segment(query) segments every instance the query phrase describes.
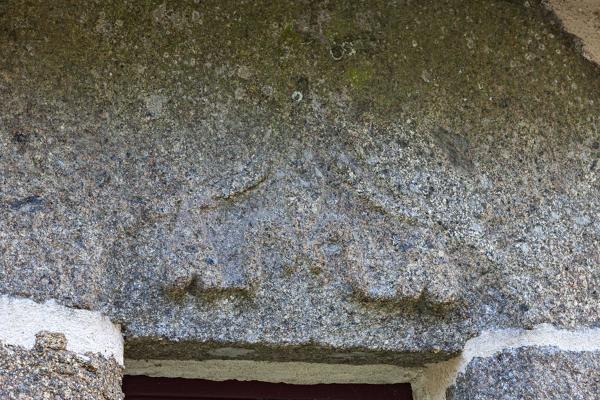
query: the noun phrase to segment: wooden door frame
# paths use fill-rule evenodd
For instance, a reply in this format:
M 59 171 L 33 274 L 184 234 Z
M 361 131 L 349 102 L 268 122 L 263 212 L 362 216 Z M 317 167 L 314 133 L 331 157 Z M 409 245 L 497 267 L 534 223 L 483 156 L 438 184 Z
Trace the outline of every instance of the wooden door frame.
M 252 381 L 224 381 L 220 382 L 197 379 L 165 378 L 158 378 L 143 376 L 126 376 L 123 381 L 123 390 L 126 395 L 125 400 L 173 400 L 177 399 L 198 400 L 266 399 L 271 400 L 400 400 L 412 400 L 412 393 L 410 384 L 332 384 L 298 385 Z

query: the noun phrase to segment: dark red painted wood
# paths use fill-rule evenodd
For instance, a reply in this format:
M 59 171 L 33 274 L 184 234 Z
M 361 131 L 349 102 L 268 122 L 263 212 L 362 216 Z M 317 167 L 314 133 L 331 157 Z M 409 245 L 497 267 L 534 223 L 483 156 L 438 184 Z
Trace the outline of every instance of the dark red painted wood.
M 229 381 L 219 382 L 203 380 L 172 378 L 154 378 L 143 376 L 124 376 L 123 389 L 127 400 L 237 400 L 241 399 L 254 400 L 412 400 L 410 384 L 394 384 L 380 385 L 358 384 L 337 384 L 297 385 L 251 381 Z

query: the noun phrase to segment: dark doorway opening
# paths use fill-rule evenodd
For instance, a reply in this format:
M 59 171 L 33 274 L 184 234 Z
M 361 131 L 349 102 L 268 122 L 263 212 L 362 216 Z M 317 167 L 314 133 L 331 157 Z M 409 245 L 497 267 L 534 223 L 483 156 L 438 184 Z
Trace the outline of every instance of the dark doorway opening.
M 192 400 L 231 400 L 235 399 L 262 400 L 412 400 L 412 393 L 410 384 L 332 384 L 300 385 L 251 381 L 227 381 L 219 382 L 196 379 L 164 378 L 156 378 L 144 376 L 124 376 L 123 388 L 127 400 L 177 400 L 181 399 Z

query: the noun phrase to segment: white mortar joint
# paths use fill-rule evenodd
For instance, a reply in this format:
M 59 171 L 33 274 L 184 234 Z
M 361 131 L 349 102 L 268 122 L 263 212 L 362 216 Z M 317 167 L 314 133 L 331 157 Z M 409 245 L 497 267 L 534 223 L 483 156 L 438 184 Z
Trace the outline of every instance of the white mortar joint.
M 70 308 L 58 304 L 52 300 L 42 303 L 37 303 L 29 299 L 4 296 L 0 296 L 0 342 L 4 344 L 20 346 L 30 350 L 35 344 L 36 334 L 42 331 L 46 331 L 64 334 L 67 340 L 67 350 L 82 355 L 88 352 L 101 354 L 107 358 L 114 357 L 119 364 L 123 366 L 123 339 L 119 325 L 115 325 L 105 316 L 98 312 Z

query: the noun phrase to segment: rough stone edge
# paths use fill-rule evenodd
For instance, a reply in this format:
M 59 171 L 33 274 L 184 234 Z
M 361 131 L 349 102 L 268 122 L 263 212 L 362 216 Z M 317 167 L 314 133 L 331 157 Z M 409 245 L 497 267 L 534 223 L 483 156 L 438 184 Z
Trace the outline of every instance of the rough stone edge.
M 556 0 L 542 0 L 541 3 L 545 8 L 559 24 L 563 32 L 572 38 L 578 50 L 583 57 L 597 66 L 600 66 L 600 33 L 592 34 L 587 30 L 582 28 L 578 23 L 586 23 L 568 12 L 579 5 L 576 1 L 564 1 L 560 2 Z
M 51 300 L 41 304 L 25 298 L 4 296 L 0 296 L 0 342 L 30 349 L 34 347 L 37 332 L 44 331 L 63 333 L 67 341 L 67 350 L 83 355 L 88 352 L 101 354 L 107 358 L 114 357 L 118 364 L 123 365 L 124 344 L 120 326 L 114 324 L 105 316 L 98 312 L 68 308 L 60 305 Z
M 600 351 L 600 328 L 589 328 L 574 330 L 557 329 L 551 325 L 543 324 L 531 330 L 511 329 L 483 332 L 479 337 L 468 340 L 460 356 L 444 362 L 429 364 L 421 368 L 406 368 L 389 365 L 358 365 L 326 364 L 295 362 L 277 362 L 234 360 L 125 360 L 125 375 L 144 375 L 158 377 L 171 377 L 207 379 L 219 381 L 232 379 L 241 380 L 254 380 L 295 384 L 340 383 L 367 383 L 372 384 L 411 383 L 414 400 L 446 400 L 446 390 L 455 383 L 459 374 L 464 372 L 471 361 L 477 357 L 490 357 L 507 349 L 537 346 L 553 346 L 565 351 Z
M 558 329 L 548 324 L 541 324 L 531 330 L 511 329 L 492 331 L 485 331 L 481 335 L 466 342 L 465 346 L 461 355 L 448 361 L 427 365 L 424 371 L 413 384 L 413 391 L 416 400 L 446 400 L 446 389 L 455 384 L 459 374 L 464 373 L 469 363 L 476 357 L 487 358 L 499 353 L 507 349 L 541 346 L 552 346 L 564 351 L 580 352 L 587 351 L 600 351 L 600 328 L 585 328 L 574 330 Z

